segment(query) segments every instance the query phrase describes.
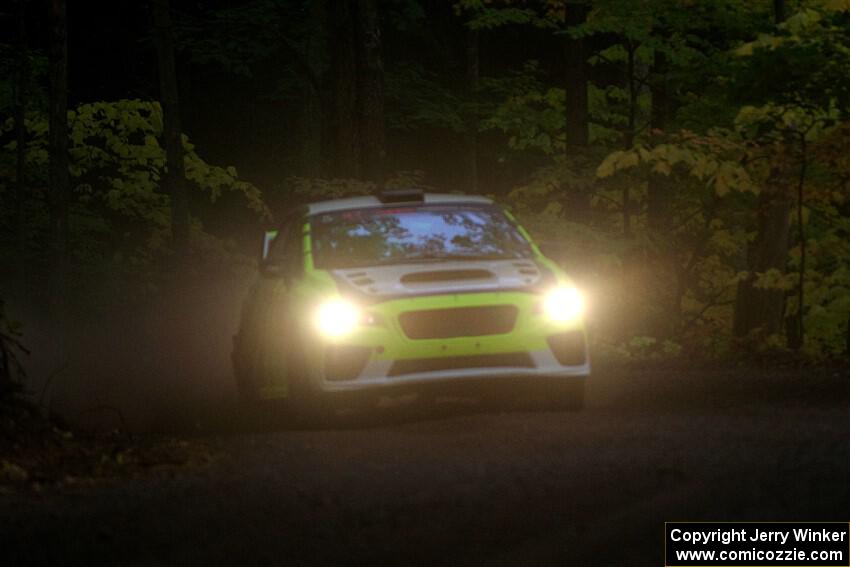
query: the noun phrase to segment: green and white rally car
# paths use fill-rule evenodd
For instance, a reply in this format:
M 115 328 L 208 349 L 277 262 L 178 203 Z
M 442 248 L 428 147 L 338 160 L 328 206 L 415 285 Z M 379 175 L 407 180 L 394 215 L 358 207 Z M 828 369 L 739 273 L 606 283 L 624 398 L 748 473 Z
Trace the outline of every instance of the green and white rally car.
M 258 279 L 245 302 L 232 357 L 240 395 L 249 400 L 287 399 L 298 408 L 314 408 L 355 392 L 390 392 L 401 387 L 423 388 L 461 383 L 483 389 L 495 382 L 540 392 L 560 408 L 578 409 L 582 404 L 585 382 L 590 371 L 581 295 L 561 269 L 543 254 L 514 218 L 486 197 L 401 191 L 312 203 L 286 218 L 277 230 L 266 232 Z

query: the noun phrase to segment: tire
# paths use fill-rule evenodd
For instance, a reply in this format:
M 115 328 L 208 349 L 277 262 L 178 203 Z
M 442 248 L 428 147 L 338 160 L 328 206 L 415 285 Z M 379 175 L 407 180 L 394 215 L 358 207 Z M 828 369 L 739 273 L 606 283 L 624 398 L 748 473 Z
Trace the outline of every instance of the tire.
M 355 414 L 373 408 L 375 400 L 359 392 L 324 392 L 316 384 L 316 374 L 322 371 L 318 368 L 311 368 L 308 361 L 301 355 L 294 355 L 286 369 L 286 378 L 289 390 L 285 398 L 269 400 L 262 399 L 257 391 L 256 384 L 264 382 L 261 377 L 255 375 L 260 365 L 251 363 L 259 359 L 257 355 L 250 357 L 244 355 L 244 345 L 234 338 L 233 365 L 240 402 L 247 411 L 267 416 L 264 421 L 278 422 L 311 429 L 320 429 L 332 427 L 341 423 L 339 414 L 345 410 L 354 410 Z M 293 353 L 304 352 L 298 349 L 292 349 Z
M 256 373 L 265 371 L 259 361 L 262 357 L 259 350 L 263 346 L 258 346 L 243 339 L 238 334 L 234 339 L 234 346 L 232 354 L 233 372 L 237 389 L 237 399 L 241 422 L 251 430 L 264 431 L 289 426 L 293 420 L 292 401 L 286 398 L 276 399 L 268 399 L 263 397 L 258 390 L 258 384 L 264 380 Z

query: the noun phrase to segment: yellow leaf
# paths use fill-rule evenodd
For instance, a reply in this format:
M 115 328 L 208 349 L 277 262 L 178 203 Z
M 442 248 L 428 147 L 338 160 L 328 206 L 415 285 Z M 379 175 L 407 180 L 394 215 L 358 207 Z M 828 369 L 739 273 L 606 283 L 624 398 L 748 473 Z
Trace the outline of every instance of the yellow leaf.
M 825 10 L 835 12 L 841 12 L 850 11 L 850 0 L 825 0 L 823 6 Z
M 749 56 L 753 54 L 755 42 L 749 42 L 744 44 L 738 48 L 734 50 L 734 53 L 739 56 Z
M 562 213 L 563 207 L 560 203 L 556 201 L 552 201 L 547 204 L 543 212 L 543 215 L 558 216 Z
M 615 151 L 607 156 L 598 167 L 596 173 L 598 177 L 602 178 L 610 176 L 616 171 L 616 165 L 620 158 L 620 156 L 625 152 L 619 151 Z
M 637 166 L 639 162 L 639 157 L 636 151 L 630 151 L 623 153 L 618 161 L 618 169 L 625 169 L 631 167 Z
M 658 161 L 654 166 L 651 171 L 662 174 L 666 176 L 669 176 L 671 172 L 671 168 L 669 164 L 663 161 Z
M 718 171 L 714 178 L 714 182 L 715 190 L 718 196 L 723 196 L 727 194 L 730 190 L 728 179 L 726 175 L 723 171 Z

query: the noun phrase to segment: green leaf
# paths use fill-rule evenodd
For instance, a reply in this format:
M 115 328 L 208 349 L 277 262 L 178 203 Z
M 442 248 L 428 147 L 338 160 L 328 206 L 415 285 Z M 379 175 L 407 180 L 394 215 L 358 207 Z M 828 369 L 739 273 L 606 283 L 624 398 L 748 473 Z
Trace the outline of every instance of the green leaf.
M 609 154 L 597 168 L 596 175 L 601 178 L 610 177 L 616 170 L 616 165 L 624 152 L 619 150 Z

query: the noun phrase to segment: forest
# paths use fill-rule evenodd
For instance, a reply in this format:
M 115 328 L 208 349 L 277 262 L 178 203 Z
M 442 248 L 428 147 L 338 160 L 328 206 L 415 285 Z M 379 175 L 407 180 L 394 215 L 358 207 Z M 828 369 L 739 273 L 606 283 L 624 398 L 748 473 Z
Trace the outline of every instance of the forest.
M 61 362 L 78 319 L 108 320 L 113 310 L 131 305 L 162 307 L 161 297 L 186 297 L 173 289 L 251 273 L 263 229 L 300 203 L 393 187 L 490 195 L 513 211 L 550 256 L 558 259 L 589 295 L 594 356 L 645 359 L 685 358 L 825 361 L 850 356 L 850 0 L 300 0 L 81 2 L 12 0 L 0 7 L 0 375 L 4 393 L 19 388 L 22 367 L 39 357 Z

